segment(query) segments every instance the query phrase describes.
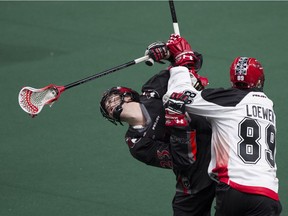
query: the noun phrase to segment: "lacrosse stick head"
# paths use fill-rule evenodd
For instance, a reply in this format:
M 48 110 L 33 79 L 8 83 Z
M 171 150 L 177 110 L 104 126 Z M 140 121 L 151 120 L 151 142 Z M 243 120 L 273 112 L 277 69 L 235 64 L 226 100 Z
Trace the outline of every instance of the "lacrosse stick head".
M 53 84 L 51 84 L 41 89 L 37 89 L 30 87 L 24 87 L 20 90 L 18 98 L 19 104 L 22 109 L 33 117 L 40 113 L 41 110 L 43 109 L 44 105 L 48 105 L 52 106 L 55 101 L 60 97 L 61 93 L 65 90 L 65 86 L 57 86 Z

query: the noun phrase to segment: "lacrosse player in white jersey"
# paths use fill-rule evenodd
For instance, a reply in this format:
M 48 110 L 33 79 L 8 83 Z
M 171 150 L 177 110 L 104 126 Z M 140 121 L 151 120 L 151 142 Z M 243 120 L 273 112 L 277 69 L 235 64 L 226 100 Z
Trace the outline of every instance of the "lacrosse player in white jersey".
M 188 121 L 183 114 L 186 112 L 206 116 L 212 127 L 212 153 L 208 172 L 218 183 L 216 191 L 216 216 L 277 216 L 281 214 L 282 209 L 278 194 L 278 179 L 276 175 L 277 168 L 275 163 L 276 147 L 276 117 L 273 108 L 273 102 L 263 93 L 264 77 L 264 72 L 260 62 L 254 58 L 246 57 L 237 57 L 233 62 L 230 69 L 230 77 L 232 88 L 227 89 L 219 88 L 196 91 L 191 83 L 190 74 L 187 67 L 179 66 L 170 68 L 170 76 L 167 93 L 163 98 L 166 114 L 166 124 L 173 125 L 179 122 Z M 184 56 L 187 60 L 191 54 L 191 61 L 193 61 L 192 50 L 187 50 L 189 44 L 184 38 L 177 35 L 171 35 L 167 43 L 170 54 L 170 58 L 174 58 L 176 62 Z

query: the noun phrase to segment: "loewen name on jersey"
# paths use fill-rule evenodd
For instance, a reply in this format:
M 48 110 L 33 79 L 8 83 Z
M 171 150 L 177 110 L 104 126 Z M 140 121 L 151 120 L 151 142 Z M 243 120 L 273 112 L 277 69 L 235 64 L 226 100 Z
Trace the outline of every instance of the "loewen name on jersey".
M 246 112 L 248 117 L 253 117 L 267 120 L 274 124 L 275 124 L 275 114 L 273 110 L 260 106 L 252 105 L 246 105 Z

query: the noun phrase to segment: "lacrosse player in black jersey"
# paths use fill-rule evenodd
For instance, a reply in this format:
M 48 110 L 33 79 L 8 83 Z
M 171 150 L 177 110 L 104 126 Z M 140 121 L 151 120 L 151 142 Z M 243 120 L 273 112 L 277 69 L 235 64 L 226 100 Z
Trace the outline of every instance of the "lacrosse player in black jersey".
M 236 57 L 232 63 L 230 69 L 230 80 L 233 88 L 224 89 L 222 88 L 198 90 L 194 88 L 189 79 L 191 75 L 187 67 L 177 66 L 170 69 L 170 76 L 167 93 L 162 97 L 165 104 L 166 120 L 166 124 L 170 125 L 181 121 L 187 124 L 187 119 L 183 113 L 187 112 L 207 117 L 212 126 L 211 159 L 208 170 L 210 175 L 216 177 L 219 183 L 216 188 L 216 216 L 279 216 L 282 210 L 278 192 L 279 182 L 276 174 L 277 168 L 275 159 L 276 153 L 276 116 L 273 109 L 273 102 L 264 94 L 263 89 L 265 77 L 263 68 L 261 64 L 257 59 L 249 57 Z M 189 45 L 187 41 L 178 35 L 171 35 L 170 39 L 167 43 L 171 58 L 177 59 L 184 55 L 186 56 L 190 55 L 193 60 L 192 50 L 186 49 Z
M 215 184 L 210 178 L 207 173 L 208 166 L 210 159 L 211 130 L 210 125 L 205 118 L 192 114 L 189 115 L 190 122 L 184 125 L 180 122 L 165 127 L 165 112 L 162 101 L 162 97 L 166 93 L 168 81 L 170 76 L 168 68 L 149 79 L 142 87 L 142 91 L 141 95 L 129 88 L 123 87 L 113 87 L 105 92 L 100 103 L 100 109 L 103 116 L 116 125 L 126 121 L 129 126 L 125 136 L 125 140 L 133 157 L 142 162 L 152 166 L 169 169 L 173 169 L 176 176 L 176 192 L 172 203 L 174 216 L 209 216 L 215 192 Z M 199 76 L 197 73 L 202 64 L 202 55 L 195 52 L 193 63 L 189 57 L 189 62 L 184 56 L 176 63 L 172 58 L 170 61 L 172 66 L 181 65 L 186 66 L 193 75 L 193 84 L 196 89 L 203 89 L 208 83 L 207 78 Z M 147 48 L 147 53 L 152 59 L 157 62 L 161 59 L 168 58 L 169 54 L 165 43 L 161 42 L 155 42 Z M 187 61 L 190 65 L 186 65 Z

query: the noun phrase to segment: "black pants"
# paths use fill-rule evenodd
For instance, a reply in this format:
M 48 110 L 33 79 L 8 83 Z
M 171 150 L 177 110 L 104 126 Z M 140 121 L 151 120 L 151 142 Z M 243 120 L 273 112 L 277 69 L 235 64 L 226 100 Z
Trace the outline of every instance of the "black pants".
M 202 190 L 195 194 L 190 194 L 176 193 L 172 204 L 173 208 L 174 216 L 210 216 L 211 214 L 211 208 L 213 200 L 215 196 L 215 183 L 212 183 L 210 186 Z
M 228 185 L 223 183 L 219 183 L 216 188 L 216 211 L 215 216 L 279 216 L 282 210 L 282 207 L 280 202 L 265 196 L 246 193 L 243 193 L 232 188 Z

